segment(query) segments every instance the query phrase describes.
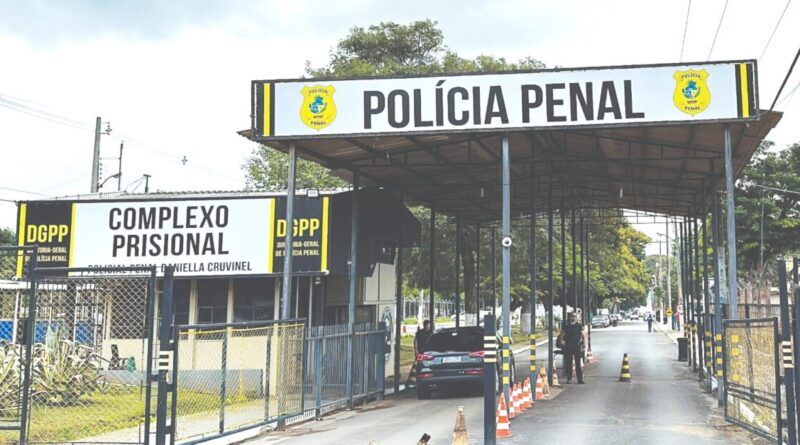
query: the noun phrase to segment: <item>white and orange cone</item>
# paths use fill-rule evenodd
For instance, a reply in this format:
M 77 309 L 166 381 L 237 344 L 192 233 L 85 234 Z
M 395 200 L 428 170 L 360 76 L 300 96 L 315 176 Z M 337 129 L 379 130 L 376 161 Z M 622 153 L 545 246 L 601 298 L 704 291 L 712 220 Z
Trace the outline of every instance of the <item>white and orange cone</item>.
M 508 418 L 511 419 L 515 419 L 516 417 L 517 410 L 516 409 L 516 403 L 514 402 L 515 398 L 514 396 L 513 385 L 509 390 L 508 413 Z
M 526 407 L 523 401 L 522 395 L 521 384 L 517 383 L 516 385 L 515 383 L 516 391 L 515 390 L 516 398 L 516 409 L 518 413 L 523 413 L 526 409 Z
M 501 392 L 499 400 L 496 418 L 497 419 L 496 430 L 496 438 L 506 438 L 512 436 L 510 428 L 509 414 L 506 406 L 504 394 Z
M 525 409 L 529 409 L 529 408 L 533 407 L 534 401 L 533 402 L 530 386 L 530 378 L 528 377 L 523 384 L 523 402 Z
M 543 384 L 541 376 L 537 375 L 536 382 L 536 389 L 535 387 L 536 395 L 536 399 L 540 399 L 544 398 L 544 395 Z
M 552 375 L 552 382 L 553 380 L 552 386 L 556 386 L 556 387 L 560 386 L 558 379 L 558 375 L 557 366 L 554 362 L 553 364 Z

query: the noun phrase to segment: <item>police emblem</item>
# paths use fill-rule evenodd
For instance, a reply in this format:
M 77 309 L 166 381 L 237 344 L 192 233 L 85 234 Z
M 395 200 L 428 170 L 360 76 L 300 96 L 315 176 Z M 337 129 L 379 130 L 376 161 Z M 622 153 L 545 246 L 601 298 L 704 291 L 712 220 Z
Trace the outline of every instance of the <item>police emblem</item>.
M 707 109 L 711 101 L 711 95 L 707 84 L 708 72 L 704 69 L 699 71 L 691 69 L 684 71 L 676 71 L 673 76 L 676 82 L 673 98 L 674 103 L 678 110 L 693 116 L 698 114 Z
M 300 109 L 300 120 L 307 126 L 318 131 L 330 125 L 336 118 L 337 112 L 333 97 L 335 89 L 332 85 L 324 86 L 320 85 L 310 86 L 306 86 L 302 88 L 303 102 Z

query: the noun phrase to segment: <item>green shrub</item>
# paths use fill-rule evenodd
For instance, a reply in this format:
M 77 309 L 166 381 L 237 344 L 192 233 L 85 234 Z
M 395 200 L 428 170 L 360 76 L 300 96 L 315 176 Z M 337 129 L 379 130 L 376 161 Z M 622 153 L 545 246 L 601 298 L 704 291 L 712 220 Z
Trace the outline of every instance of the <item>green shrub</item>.
M 17 352 L 17 346 L 4 342 L 0 346 L 0 419 L 14 417 L 19 405 L 20 381 L 21 383 L 19 354 Z
M 92 392 L 103 389 L 106 385 L 105 380 L 100 372 L 100 361 L 91 349 L 79 343 L 66 339 L 62 330 L 58 329 L 54 331 L 49 331 L 44 344 L 36 344 L 33 351 L 32 370 L 32 390 L 34 402 L 58 406 L 78 404 L 87 401 Z

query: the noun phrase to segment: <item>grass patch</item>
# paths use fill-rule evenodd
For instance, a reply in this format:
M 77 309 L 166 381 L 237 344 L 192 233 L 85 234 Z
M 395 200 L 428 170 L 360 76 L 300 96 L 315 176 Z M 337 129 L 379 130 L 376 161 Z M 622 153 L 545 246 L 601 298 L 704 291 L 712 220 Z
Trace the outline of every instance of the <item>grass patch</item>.
M 31 415 L 31 425 L 29 439 L 33 442 L 64 442 L 75 441 L 120 430 L 138 427 L 144 419 L 144 398 L 143 389 L 137 388 L 119 388 L 103 393 L 92 394 L 89 400 L 83 401 L 80 405 L 60 406 L 33 405 Z M 210 407 L 219 408 L 219 396 L 191 391 L 181 391 L 178 415 L 184 415 L 202 411 Z M 0 431 L 0 443 L 10 443 L 18 440 L 19 431 Z M 151 407 L 153 429 L 156 406 L 155 391 L 153 391 Z M 132 436 L 132 441 L 137 441 L 139 436 Z

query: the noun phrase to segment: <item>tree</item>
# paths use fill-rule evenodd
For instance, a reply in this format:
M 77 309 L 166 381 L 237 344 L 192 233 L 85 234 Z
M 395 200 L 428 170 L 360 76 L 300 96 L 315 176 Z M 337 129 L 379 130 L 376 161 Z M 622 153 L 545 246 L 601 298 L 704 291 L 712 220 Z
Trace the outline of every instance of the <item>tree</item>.
M 356 26 L 332 49 L 328 63 L 320 67 L 313 67 L 307 61 L 305 71 L 307 76 L 334 78 L 379 75 L 475 72 L 541 69 L 546 65 L 530 56 L 513 62 L 501 57 L 482 55 L 472 59 L 464 58 L 445 46 L 443 34 L 434 21 L 422 20 L 406 25 L 384 22 L 364 28 Z M 645 236 L 631 228 L 619 213 L 610 212 L 605 218 L 612 221 L 590 233 L 592 256 L 591 268 L 592 290 L 600 305 L 612 300 L 628 305 L 643 301 L 649 277 L 643 265 Z M 494 277 L 490 273 L 492 262 L 490 241 L 492 229 L 482 225 L 480 241 L 476 235 L 476 226 L 463 224 L 461 259 L 463 266 L 463 279 L 459 294 L 466 314 L 476 314 L 479 308 L 476 281 L 476 265 L 480 270 L 481 299 L 484 308 L 489 300 L 493 283 L 499 288 L 502 281 L 500 262 L 501 248 L 496 249 L 498 268 Z M 436 264 L 435 287 L 438 299 L 454 297 L 455 228 L 454 217 L 437 213 L 434 260 Z M 259 146 L 244 166 L 249 188 L 275 190 L 285 188 L 287 155 L 266 146 Z M 419 207 L 411 209 L 422 222 L 421 246 L 416 249 L 410 249 L 407 256 L 404 289 L 412 293 L 429 287 L 430 253 L 429 209 Z M 511 309 L 522 307 L 524 312 L 530 312 L 530 256 L 527 247 L 512 248 L 512 266 Z M 342 187 L 346 183 L 334 177 L 324 167 L 299 159 L 297 169 L 298 187 Z M 546 227 L 540 226 L 536 233 L 538 266 L 537 271 L 538 282 L 537 299 L 544 298 L 547 288 Z M 559 297 L 563 292 L 571 296 L 571 262 L 566 266 L 569 274 L 565 283 L 561 276 L 561 245 L 557 227 L 554 247 L 555 267 L 554 282 Z M 527 246 L 530 240 L 529 220 L 521 220 L 511 228 L 515 246 Z M 572 243 L 568 232 L 565 236 L 567 247 Z M 478 265 L 478 247 L 480 243 L 480 261 Z M 555 304 L 563 304 L 558 297 Z
M 355 27 L 332 50 L 327 65 L 315 68 L 307 61 L 305 71 L 308 76 L 336 78 L 357 76 L 494 71 L 545 68 L 543 63 L 531 57 L 524 58 L 515 63 L 500 57 L 482 55 L 472 59 L 463 58 L 446 48 L 443 35 L 435 21 L 423 20 L 404 25 L 391 22 L 382 22 L 367 28 Z M 286 154 L 266 146 L 259 146 L 244 165 L 249 189 L 285 190 L 286 167 L 288 163 Z M 464 226 L 462 256 L 464 267 L 463 293 L 466 313 L 477 313 L 474 266 L 476 258 L 475 227 Z M 325 188 L 346 186 L 344 182 L 332 176 L 324 167 L 305 161 L 299 161 L 297 167 L 298 188 L 314 187 Z M 423 289 L 428 287 L 428 254 L 423 253 L 429 239 L 428 224 L 423 223 L 422 245 L 407 263 L 411 265 L 406 277 L 410 286 Z M 448 265 L 455 264 L 451 251 L 454 244 L 455 231 L 453 223 L 445 224 L 447 217 L 437 217 L 436 263 Z M 445 295 L 453 295 L 454 276 L 451 267 L 438 267 L 435 287 Z M 428 213 L 418 209 L 417 216 L 426 221 Z
M 773 264 L 779 256 L 800 252 L 800 177 L 800 143 L 794 144 L 778 152 L 774 151 L 774 143 L 765 140 L 759 147 L 737 183 L 735 194 L 737 233 L 737 257 L 739 277 L 745 292 L 745 300 L 757 303 L 764 299 L 768 302 L 769 289 L 777 280 Z
M 16 245 L 16 238 L 14 232 L 8 228 L 4 228 L 0 227 L 0 246 L 9 245 Z

